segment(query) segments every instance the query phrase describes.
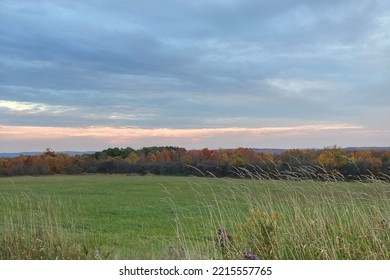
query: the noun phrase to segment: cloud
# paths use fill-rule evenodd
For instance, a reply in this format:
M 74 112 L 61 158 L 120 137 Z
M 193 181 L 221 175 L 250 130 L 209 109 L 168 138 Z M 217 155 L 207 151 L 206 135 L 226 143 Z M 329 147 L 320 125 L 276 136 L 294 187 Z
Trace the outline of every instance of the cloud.
M 4 100 L 0 100 L 0 109 L 5 109 L 13 113 L 40 114 L 38 113 L 53 114 L 58 114 L 66 112 L 75 110 L 76 109 L 71 107 L 65 106 L 56 106 L 45 104 L 39 103 L 25 102 L 21 102 Z
M 309 95 L 316 92 L 325 90 L 330 88 L 330 85 L 329 85 L 324 82 L 320 81 L 300 80 L 272 79 L 268 79 L 264 82 L 270 86 L 278 90 L 291 93 L 308 93 Z
M 244 0 L 214 1 L 136 1 L 130 4 L 126 1 L 103 1 L 81 0 L 71 4 L 65 0 L 22 0 L 18 1 L 2 0 L 0 4 L 0 101 L 0 125 L 46 127 L 139 127 L 154 129 L 169 127 L 176 129 L 211 129 L 235 127 L 245 128 L 262 127 L 292 127 L 304 124 L 339 123 L 353 123 L 370 128 L 390 127 L 381 117 L 375 121 L 376 112 L 388 111 L 390 35 L 388 31 L 390 20 L 390 6 L 388 1 L 336 1 L 266 1 Z
M 384 145 L 383 136 L 390 137 L 390 131 L 374 131 L 360 125 L 341 123 L 323 123 L 319 124 L 276 127 L 266 127 L 244 128 L 237 127 L 200 129 L 177 129 L 167 128 L 149 129 L 133 127 L 86 127 L 82 128 L 66 127 L 0 126 L 0 143 L 3 150 L 8 151 L 44 150 L 48 146 L 58 151 L 69 150 L 100 150 L 110 147 L 128 147 L 139 148 L 147 146 L 159 146 L 170 145 L 182 147 L 189 149 L 198 149 L 206 147 L 214 149 L 221 148 L 252 147 L 293 148 L 320 148 L 336 144 L 346 146 L 360 145 L 369 139 L 373 145 Z M 306 142 L 302 142 L 304 138 Z
M 0 126 L 0 134 L 3 137 L 29 138 L 33 135 L 39 138 L 46 139 L 66 137 L 96 137 L 121 139 L 138 138 L 158 137 L 165 138 L 189 138 L 210 137 L 219 135 L 232 134 L 250 134 L 254 135 L 271 134 L 276 134 L 280 135 L 289 134 L 296 134 L 332 130 L 351 130 L 362 129 L 363 127 L 357 125 L 345 124 L 321 124 L 317 125 L 306 125 L 286 127 L 271 127 L 249 128 L 229 127 L 231 128 L 213 128 L 189 129 L 154 128 L 154 129 L 119 127 L 88 127 L 84 128 L 54 127 L 37 127 L 15 126 Z
M 15 69 L 34 69 L 51 68 L 55 66 L 56 65 L 49 61 L 39 60 L 24 60 L 17 57 L 11 58 L 13 57 L 9 57 L 3 56 L 4 57 L 0 57 L 0 65 L 2 65 L 8 68 Z

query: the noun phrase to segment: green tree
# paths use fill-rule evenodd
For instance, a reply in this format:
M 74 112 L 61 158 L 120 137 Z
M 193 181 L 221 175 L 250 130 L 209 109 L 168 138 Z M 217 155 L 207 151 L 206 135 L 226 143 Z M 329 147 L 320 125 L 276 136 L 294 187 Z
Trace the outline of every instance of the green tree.
M 229 160 L 229 164 L 232 166 L 239 167 L 244 167 L 246 165 L 246 161 L 244 156 L 241 151 L 237 150 L 235 150 L 231 156 Z

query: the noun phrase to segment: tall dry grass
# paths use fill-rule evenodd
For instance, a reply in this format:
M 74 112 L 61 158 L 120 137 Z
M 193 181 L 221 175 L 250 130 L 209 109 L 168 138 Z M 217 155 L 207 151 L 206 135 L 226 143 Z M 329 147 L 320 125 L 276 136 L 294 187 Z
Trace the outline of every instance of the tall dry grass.
M 357 182 L 348 182 L 340 173 L 328 173 L 320 167 L 321 172 L 307 167 L 301 167 L 281 172 L 276 170 L 268 171 L 258 168 L 253 171 L 241 168 L 236 168 L 236 174 L 245 179 L 199 179 L 196 184 L 193 180 L 188 182 L 196 198 L 193 204 L 178 205 L 173 196 L 169 196 L 169 201 L 175 213 L 175 221 L 178 248 L 184 252 L 181 257 L 187 259 L 244 259 L 248 258 L 269 259 L 312 259 L 317 260 L 390 259 L 390 184 L 385 180 L 369 175 Z M 201 222 L 193 223 L 194 216 Z M 221 230 L 227 233 L 221 236 Z M 279 180 L 273 179 L 279 176 Z M 272 177 L 269 172 L 273 172 Z

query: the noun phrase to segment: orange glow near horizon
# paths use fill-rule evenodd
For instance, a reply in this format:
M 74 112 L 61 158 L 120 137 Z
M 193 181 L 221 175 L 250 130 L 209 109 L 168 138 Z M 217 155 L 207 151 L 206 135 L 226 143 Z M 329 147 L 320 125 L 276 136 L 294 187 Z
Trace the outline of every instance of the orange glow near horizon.
M 174 138 L 206 138 L 220 135 L 231 134 L 241 134 L 260 135 L 279 134 L 286 135 L 301 134 L 333 130 L 359 130 L 364 127 L 360 126 L 347 124 L 320 124 L 318 125 L 305 125 L 297 126 L 275 127 L 243 128 L 234 127 L 226 128 L 205 128 L 185 129 L 163 128 L 151 128 L 111 127 L 87 127 L 83 128 L 61 127 L 48 127 L 26 126 L 0 126 L 0 135 L 2 139 L 56 139 L 72 137 L 113 138 L 111 137 L 126 138 L 146 138 L 151 137 Z
M 50 147 L 58 151 L 74 150 L 81 151 L 101 150 L 110 147 L 128 147 L 139 148 L 151 146 L 176 146 L 188 149 L 210 148 L 212 149 L 242 147 L 295 148 L 320 148 L 337 144 L 343 146 L 367 146 L 372 145 L 383 146 L 383 142 L 376 142 L 378 135 L 382 135 L 382 131 L 374 131 L 358 125 L 342 123 L 315 124 L 292 126 L 245 128 L 239 127 L 217 128 L 195 128 L 191 129 L 173 128 L 148 128 L 126 127 L 105 127 L 101 126 L 81 127 L 62 127 L 14 126 L 0 126 L 0 152 L 40 151 Z

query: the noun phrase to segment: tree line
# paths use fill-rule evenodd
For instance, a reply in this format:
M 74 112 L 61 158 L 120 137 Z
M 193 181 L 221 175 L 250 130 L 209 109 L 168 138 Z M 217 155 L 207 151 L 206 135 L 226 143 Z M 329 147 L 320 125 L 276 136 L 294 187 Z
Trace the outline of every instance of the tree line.
M 40 155 L 22 155 L 11 158 L 0 158 L 0 176 L 35 175 L 70 174 L 100 173 L 109 174 L 139 174 L 211 176 L 220 177 L 253 177 L 273 179 L 281 179 L 285 178 L 300 179 L 310 178 L 327 180 L 332 179 L 360 180 L 370 178 L 379 178 L 389 181 L 390 175 L 390 149 L 364 150 L 359 149 L 353 150 L 345 150 L 339 147 L 327 147 L 323 149 L 292 149 L 279 152 L 262 152 L 247 148 L 210 150 L 206 148 L 199 150 L 187 150 L 183 148 L 168 146 L 162 147 L 145 147 L 141 149 L 125 148 L 110 148 L 91 154 L 77 155 L 73 156 L 48 149 Z

